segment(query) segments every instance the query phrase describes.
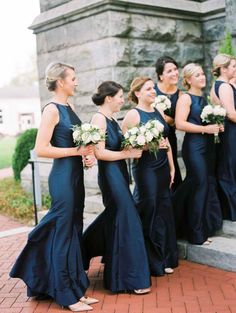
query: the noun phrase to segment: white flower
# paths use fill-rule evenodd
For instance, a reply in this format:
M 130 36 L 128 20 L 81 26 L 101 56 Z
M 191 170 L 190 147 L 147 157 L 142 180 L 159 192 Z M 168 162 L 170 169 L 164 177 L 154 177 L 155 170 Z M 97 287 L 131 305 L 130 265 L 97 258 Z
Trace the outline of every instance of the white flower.
M 157 138 L 158 137 L 160 133 L 158 129 L 156 128 L 152 128 L 151 131 L 155 138 L 156 137 Z
M 145 125 L 141 126 L 139 130 L 141 134 L 144 134 L 146 130 L 145 126 L 143 126 Z
M 95 133 L 91 135 L 92 139 L 92 142 L 96 143 L 100 141 L 101 139 L 101 135 L 99 133 Z
M 139 130 L 138 129 L 137 127 L 134 127 L 129 130 L 131 135 L 133 135 L 137 134 Z
M 151 142 L 153 138 L 153 134 L 149 131 L 146 131 L 145 136 L 147 142 Z
M 145 137 L 145 136 L 141 134 L 137 136 L 137 144 L 141 146 L 145 145 L 146 142 Z
M 145 125 L 146 129 L 151 129 L 153 127 L 152 122 L 153 121 L 148 121 Z
M 216 115 L 225 116 L 226 114 L 226 113 L 225 109 L 220 106 L 221 105 L 217 105 L 215 106 L 214 106 L 213 110 L 213 114 Z
M 171 108 L 171 102 L 169 98 L 167 96 L 163 95 L 159 95 L 155 98 L 154 107 L 155 107 L 159 110 L 164 111 L 167 109 Z
M 131 135 L 133 136 L 130 136 L 129 141 L 132 146 L 134 146 L 136 140 L 136 136 L 135 135 Z
M 124 134 L 124 138 L 126 139 L 130 138 L 128 137 L 130 136 L 128 131 Z
M 84 131 L 89 131 L 90 130 L 92 125 L 88 123 L 85 123 L 81 125 L 81 130 Z
M 153 120 L 154 127 L 158 129 L 157 130 L 160 132 L 163 132 L 164 128 L 164 125 L 160 122 L 157 120 Z
M 80 131 L 79 130 L 75 130 L 72 135 L 73 137 L 73 139 L 74 141 L 79 139 L 80 137 Z
M 213 106 L 211 105 L 206 105 L 203 109 L 201 114 L 201 118 L 203 119 L 207 117 L 209 115 L 213 113 Z
M 88 133 L 83 133 L 81 137 L 82 140 L 84 145 L 85 145 L 89 144 L 92 140 L 92 138 L 90 134 Z

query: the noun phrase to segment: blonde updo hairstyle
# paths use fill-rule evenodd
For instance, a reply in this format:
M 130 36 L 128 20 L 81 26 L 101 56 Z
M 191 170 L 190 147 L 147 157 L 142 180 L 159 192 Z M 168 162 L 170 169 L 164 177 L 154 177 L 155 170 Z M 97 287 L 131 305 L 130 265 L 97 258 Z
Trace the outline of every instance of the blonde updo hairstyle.
M 57 81 L 60 79 L 64 79 L 67 75 L 67 70 L 70 69 L 74 70 L 75 72 L 75 68 L 72 66 L 68 64 L 59 62 L 53 62 L 48 65 L 45 71 L 46 81 L 46 85 L 49 91 L 55 91 L 57 87 Z
M 136 91 L 140 91 L 142 87 L 143 87 L 146 82 L 151 80 L 152 82 L 152 79 L 148 77 L 144 76 L 142 76 L 134 78 L 130 86 L 130 90 L 128 94 L 128 100 L 134 102 L 132 103 L 138 104 L 138 99 L 135 93 Z
M 221 74 L 221 69 L 222 67 L 227 68 L 230 64 L 231 60 L 235 59 L 234 57 L 227 54 L 220 54 L 216 55 L 213 61 L 213 66 L 212 73 L 215 77 L 219 77 Z
M 199 68 L 202 69 L 202 66 L 196 63 L 190 63 L 186 65 L 185 65 L 182 71 L 182 76 L 183 78 L 182 83 L 183 87 L 187 89 L 187 90 L 190 89 L 191 85 L 189 84 L 188 80 Z

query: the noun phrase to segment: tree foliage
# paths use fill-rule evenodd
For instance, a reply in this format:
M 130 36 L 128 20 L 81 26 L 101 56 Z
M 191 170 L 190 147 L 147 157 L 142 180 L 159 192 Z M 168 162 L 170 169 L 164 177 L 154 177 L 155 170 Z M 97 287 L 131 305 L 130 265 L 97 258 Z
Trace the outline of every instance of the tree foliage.
M 233 46 L 231 33 L 228 30 L 225 35 L 225 37 L 219 49 L 219 53 L 222 53 L 234 56 L 235 55 L 234 48 Z

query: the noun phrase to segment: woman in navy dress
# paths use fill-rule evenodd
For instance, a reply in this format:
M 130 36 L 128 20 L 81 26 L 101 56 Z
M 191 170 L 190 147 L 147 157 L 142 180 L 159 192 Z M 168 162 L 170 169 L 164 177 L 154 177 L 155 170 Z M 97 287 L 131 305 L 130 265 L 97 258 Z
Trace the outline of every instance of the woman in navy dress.
M 82 156 L 94 154 L 92 146 L 77 148 L 73 143 L 71 126 L 82 123 L 76 114 L 72 105 L 68 103 L 68 97 L 73 95 L 77 82 L 74 69 L 71 65 L 60 63 L 54 63 L 49 65 L 46 71 L 46 83 L 49 91 L 54 91 L 54 96 L 51 102 L 46 105 L 43 112 L 41 124 L 37 136 L 35 148 L 38 156 L 52 158 L 54 159 L 53 166 L 49 178 L 49 190 L 51 197 L 52 205 L 49 211 L 29 235 L 27 243 L 17 260 L 10 273 L 11 277 L 21 278 L 27 286 L 27 292 L 28 296 L 40 299 L 52 298 L 55 302 L 64 307 L 68 307 L 72 311 L 88 311 L 93 309 L 90 305 L 99 301 L 84 296 L 89 284 L 87 276 L 83 268 L 80 246 L 83 224 L 84 192 L 83 171 Z M 94 162 L 93 157 L 86 161 L 86 166 L 92 166 Z
M 164 95 L 168 97 L 171 102 L 171 108 L 164 112 L 165 119 L 169 126 L 169 133 L 168 138 L 171 146 L 175 169 L 175 174 L 174 181 L 172 185 L 171 190 L 174 192 L 181 183 L 182 181 L 181 173 L 177 159 L 177 151 L 178 153 L 177 145 L 177 141 L 175 125 L 175 116 L 176 104 L 179 97 L 181 93 L 177 86 L 179 77 L 178 65 L 175 60 L 168 56 L 165 56 L 158 58 L 155 65 L 158 81 L 155 85 L 156 95 Z
M 121 144 L 123 137 L 121 130 L 117 122 L 113 117 L 114 113 L 119 111 L 124 102 L 123 89 L 121 85 L 111 81 L 107 81 L 100 85 L 97 92 L 92 99 L 95 104 L 99 106 L 98 112 L 93 116 L 92 123 L 98 125 L 106 134 L 106 142 L 101 142 L 96 146 L 95 153 L 98 160 L 98 181 L 102 194 L 105 209 L 97 218 L 86 230 L 83 236 L 83 256 L 85 269 L 89 269 L 89 263 L 91 258 L 97 256 L 103 256 L 102 262 L 105 263 L 104 272 L 104 284 L 105 288 L 113 292 L 135 291 L 135 293 L 142 294 L 150 291 L 150 275 L 141 224 L 129 186 L 129 178 L 125 159 L 130 158 L 141 158 L 142 151 L 137 149 L 121 150 Z
M 236 59 L 228 55 L 220 54 L 214 58 L 213 65 L 213 73 L 217 78 L 214 83 L 211 94 L 212 101 L 215 102 L 219 101 L 226 110 L 227 112 L 227 117 L 225 123 L 225 130 L 222 136 L 217 160 L 217 175 L 219 190 L 219 195 L 224 218 L 232 221 L 236 221 L 236 148 L 234 143 L 236 136 L 236 88 L 229 82 L 236 74 Z
M 185 66 L 183 70 L 183 85 L 188 89 L 188 93 L 182 95 L 177 102 L 176 115 L 176 128 L 186 132 L 184 139 L 182 150 L 183 159 L 185 164 L 187 173 L 184 181 L 176 191 L 173 198 L 174 211 L 176 217 L 177 233 L 181 236 L 187 237 L 188 241 L 193 244 L 210 244 L 212 235 L 222 226 L 222 221 L 220 205 L 216 190 L 215 167 L 215 153 L 214 134 L 219 132 L 221 128 L 217 124 L 209 125 L 203 125 L 200 115 L 207 102 L 202 95 L 202 90 L 206 84 L 206 77 L 200 65 L 192 63 Z
M 133 162 L 132 168 L 135 184 L 134 197 L 142 223 L 146 247 L 149 260 L 149 265 L 152 276 L 160 276 L 166 273 L 173 273 L 173 268 L 178 265 L 178 256 L 175 232 L 175 228 L 170 195 L 170 188 L 174 178 L 174 165 L 170 146 L 168 150 L 168 135 L 169 127 L 165 120 L 164 115 L 152 107 L 156 94 L 153 81 L 147 77 L 137 77 L 132 81 L 129 95 L 129 99 L 136 104 L 136 107 L 128 112 L 124 119 L 122 128 L 124 133 L 129 128 L 139 124 L 143 124 L 154 119 L 160 121 L 164 126 L 164 136 L 165 138 L 161 144 L 156 156 L 148 151 L 143 151 L 142 157 L 137 161 Z

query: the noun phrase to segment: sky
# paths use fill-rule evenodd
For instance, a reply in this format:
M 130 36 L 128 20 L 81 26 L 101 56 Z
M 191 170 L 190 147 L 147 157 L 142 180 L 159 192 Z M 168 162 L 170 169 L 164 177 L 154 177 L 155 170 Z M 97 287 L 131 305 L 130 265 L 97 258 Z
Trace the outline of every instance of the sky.
M 31 60 L 33 55 L 36 55 L 36 37 L 33 33 L 33 31 L 28 29 L 28 28 L 32 23 L 35 17 L 40 14 L 39 0 L 1 0 L 0 3 L 0 88 L 7 84 L 8 84 L 11 79 L 31 65 L 32 61 Z

